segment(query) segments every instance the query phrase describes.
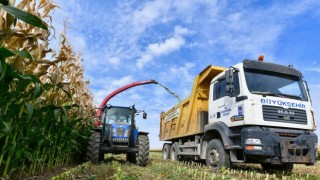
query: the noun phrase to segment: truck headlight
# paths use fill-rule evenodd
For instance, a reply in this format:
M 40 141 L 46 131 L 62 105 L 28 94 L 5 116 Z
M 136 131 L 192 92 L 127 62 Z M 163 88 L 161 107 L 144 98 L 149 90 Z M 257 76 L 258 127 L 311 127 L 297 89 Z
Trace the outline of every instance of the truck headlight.
M 117 136 L 117 133 L 116 128 L 113 128 L 112 130 L 112 134 L 113 136 Z
M 246 138 L 245 144 L 256 145 L 262 145 L 261 140 L 261 139 L 252 138 L 248 138 L 247 140 Z
M 246 146 L 245 145 L 246 150 L 252 151 L 250 150 L 262 150 L 262 144 L 261 139 L 252 138 L 248 138 L 248 140 L 247 138 L 245 142 Z

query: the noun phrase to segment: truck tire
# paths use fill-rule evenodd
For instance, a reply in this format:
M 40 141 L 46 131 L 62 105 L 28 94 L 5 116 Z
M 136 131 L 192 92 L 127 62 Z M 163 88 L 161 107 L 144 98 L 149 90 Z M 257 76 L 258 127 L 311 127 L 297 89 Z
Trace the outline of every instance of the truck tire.
M 171 147 L 170 144 L 166 144 L 168 143 L 164 144 L 162 151 L 163 156 L 163 160 L 169 160 L 170 158 Z
M 104 153 L 101 153 L 100 150 L 100 143 L 101 133 L 99 132 L 94 132 L 91 136 L 89 140 L 88 146 L 87 149 L 87 159 L 93 163 L 97 163 L 103 161 L 104 159 Z
M 170 155 L 170 159 L 173 161 L 178 161 L 179 160 L 178 155 L 178 143 L 176 142 L 171 145 Z
M 219 139 L 214 139 L 210 141 L 207 147 L 206 154 L 206 165 L 211 167 L 212 170 L 215 171 L 222 168 L 222 167 L 229 168 L 231 167 L 231 163 L 230 156 L 226 150 L 225 150 L 223 145 Z
M 128 152 L 126 156 L 126 160 L 131 163 L 136 164 L 137 160 L 136 156 L 137 158 L 137 154 L 134 152 Z
M 146 166 L 148 161 L 149 155 L 149 139 L 147 135 L 139 135 L 138 138 L 138 151 L 136 161 L 137 159 L 137 164 L 140 166 Z
M 262 163 L 261 166 L 264 171 L 271 172 L 278 171 L 282 171 L 286 173 L 291 173 L 293 169 L 293 165 L 292 163 L 286 164 L 280 164 L 282 165 L 274 164 L 266 163 Z

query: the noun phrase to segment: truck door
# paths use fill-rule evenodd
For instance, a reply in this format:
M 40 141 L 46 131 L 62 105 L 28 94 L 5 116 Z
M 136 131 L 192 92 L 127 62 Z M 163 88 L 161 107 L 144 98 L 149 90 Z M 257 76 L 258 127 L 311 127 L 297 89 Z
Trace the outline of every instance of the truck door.
M 229 94 L 226 90 L 226 79 L 224 78 L 220 78 L 216 81 L 211 84 L 210 92 L 212 98 L 210 98 L 209 103 L 209 122 L 211 123 L 221 121 L 228 125 L 232 126 L 231 121 L 232 117 L 235 116 L 242 115 L 242 107 L 241 103 L 236 102 L 236 96 L 240 95 L 240 90 L 238 72 L 234 72 L 234 92 L 230 93 Z

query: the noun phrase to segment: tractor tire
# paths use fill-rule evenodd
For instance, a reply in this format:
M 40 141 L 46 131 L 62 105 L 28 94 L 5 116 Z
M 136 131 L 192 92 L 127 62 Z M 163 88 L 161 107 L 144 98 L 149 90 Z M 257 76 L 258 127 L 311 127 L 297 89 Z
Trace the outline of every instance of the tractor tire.
M 99 132 L 94 132 L 91 136 L 89 140 L 89 141 L 87 149 L 87 159 L 93 163 L 98 163 L 104 160 L 104 153 L 101 153 L 100 150 L 100 145 L 101 133 Z
M 163 145 L 162 153 L 163 155 L 163 160 L 169 160 L 170 159 L 171 145 L 166 143 L 166 144 Z
M 126 156 L 126 160 L 129 162 L 133 164 L 136 164 L 137 160 L 136 156 L 137 158 L 137 154 L 134 152 L 128 152 Z
M 170 152 L 170 157 L 171 161 L 178 161 L 179 160 L 178 153 L 178 143 L 176 142 L 172 144 Z
M 147 135 L 139 135 L 138 138 L 138 151 L 136 159 L 138 165 L 141 166 L 146 166 L 148 161 L 149 155 L 149 139 Z
M 294 166 L 292 163 L 286 164 L 277 165 L 277 164 L 262 163 L 261 166 L 264 171 L 270 172 L 281 171 L 287 173 L 291 173 L 293 169 L 293 165 Z
M 225 150 L 223 145 L 219 139 L 214 139 L 210 141 L 207 147 L 206 154 L 206 165 L 212 167 L 210 168 L 214 171 L 221 169 L 222 167 L 229 168 L 231 167 L 231 163 L 230 156 L 226 150 Z

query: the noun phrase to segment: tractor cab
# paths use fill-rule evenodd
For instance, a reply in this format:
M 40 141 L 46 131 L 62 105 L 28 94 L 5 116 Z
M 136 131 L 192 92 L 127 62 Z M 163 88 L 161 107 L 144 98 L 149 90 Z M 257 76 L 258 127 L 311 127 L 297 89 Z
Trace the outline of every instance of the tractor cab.
M 102 110 L 101 121 L 102 125 L 101 130 L 101 138 L 102 148 L 106 152 L 119 153 L 123 153 L 123 151 L 136 151 L 136 141 L 139 133 L 135 123 L 135 116 L 142 112 L 143 112 L 143 118 L 146 119 L 147 114 L 143 111 L 135 110 L 135 106 L 125 107 L 116 106 L 112 106 L 108 104 L 108 105 L 104 106 Z
M 107 105 L 104 109 L 101 118 L 101 120 L 103 124 L 102 139 L 107 142 L 109 146 L 112 146 L 117 144 L 122 145 L 128 145 L 130 135 L 133 135 L 134 139 L 136 138 L 137 134 L 137 130 L 135 127 L 134 114 L 135 116 L 136 111 L 134 107 L 120 107 Z

